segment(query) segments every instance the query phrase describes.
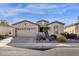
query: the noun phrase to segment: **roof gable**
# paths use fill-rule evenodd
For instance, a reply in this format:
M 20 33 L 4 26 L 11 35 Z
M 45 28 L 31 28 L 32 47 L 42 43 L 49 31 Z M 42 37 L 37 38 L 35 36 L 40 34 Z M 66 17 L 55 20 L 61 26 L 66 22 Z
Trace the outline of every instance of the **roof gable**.
M 38 24 L 32 22 L 27 20 L 23 20 L 21 21 L 20 21 L 16 23 L 15 23 L 11 25 L 15 25 L 19 24 L 23 22 L 28 22 L 38 26 Z
M 49 23 L 47 20 L 39 20 L 38 22 L 37 20 L 37 24 L 39 22 L 43 22 L 41 21 Z
M 64 25 L 66 25 L 64 23 L 57 21 L 55 21 L 48 24 L 48 25 L 52 24 L 57 23 Z

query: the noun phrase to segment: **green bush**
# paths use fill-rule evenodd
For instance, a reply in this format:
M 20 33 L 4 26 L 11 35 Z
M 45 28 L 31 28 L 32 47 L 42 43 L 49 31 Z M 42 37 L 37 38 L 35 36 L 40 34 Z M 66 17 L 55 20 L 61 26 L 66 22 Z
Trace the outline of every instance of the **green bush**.
M 3 40 L 5 36 L 4 35 L 0 35 L 0 41 L 2 38 Z
M 68 39 L 76 39 L 77 38 L 77 34 L 72 33 L 70 34 L 66 32 L 64 33 L 62 33 L 60 34 L 64 36 Z
M 57 36 L 56 35 L 52 35 L 49 37 L 53 40 L 56 40 L 57 38 Z
M 57 37 L 57 41 L 60 42 L 66 42 L 66 37 L 62 35 L 60 35 Z
M 68 39 L 70 38 L 70 34 L 66 32 L 60 34 L 64 36 Z
M 69 36 L 70 39 L 76 39 L 77 38 L 77 34 L 71 33 Z

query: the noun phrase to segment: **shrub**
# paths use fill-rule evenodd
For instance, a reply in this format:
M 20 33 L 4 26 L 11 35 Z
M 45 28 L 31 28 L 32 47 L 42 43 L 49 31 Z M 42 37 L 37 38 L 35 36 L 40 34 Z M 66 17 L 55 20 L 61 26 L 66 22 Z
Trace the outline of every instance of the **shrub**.
M 62 35 L 60 35 L 57 37 L 57 41 L 60 42 L 66 42 L 66 37 Z
M 68 39 L 70 38 L 70 34 L 66 32 L 60 34 L 64 36 Z
M 55 35 L 51 35 L 50 38 L 54 40 L 58 39 L 57 38 L 57 36 Z
M 0 39 L 4 39 L 5 36 L 4 35 L 0 35 Z
M 72 33 L 68 36 L 71 36 L 68 38 L 72 39 L 76 39 L 77 38 L 77 34 Z
M 66 32 L 64 33 L 62 33 L 60 34 L 64 36 L 68 39 L 76 39 L 77 38 L 77 34 L 72 33 L 70 34 Z

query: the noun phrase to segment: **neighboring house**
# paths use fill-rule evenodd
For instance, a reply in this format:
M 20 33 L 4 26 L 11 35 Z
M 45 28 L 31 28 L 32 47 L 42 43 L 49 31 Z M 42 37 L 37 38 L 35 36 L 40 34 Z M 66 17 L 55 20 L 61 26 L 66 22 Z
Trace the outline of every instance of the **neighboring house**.
M 15 28 L 9 25 L 0 24 L 0 35 L 6 35 L 11 36 L 15 36 Z
M 64 32 L 65 30 L 65 32 L 77 34 L 79 37 L 79 22 L 65 26 Z
M 48 31 L 49 35 L 55 34 L 56 35 L 60 34 L 64 32 L 64 23 L 58 21 L 54 21 L 54 22 L 48 24 L 49 30 Z
M 16 30 L 15 31 L 15 36 L 24 36 L 22 37 L 31 36 L 36 36 L 38 33 L 39 29 L 39 25 L 38 25 L 35 23 L 25 20 L 18 22 L 12 25 Z

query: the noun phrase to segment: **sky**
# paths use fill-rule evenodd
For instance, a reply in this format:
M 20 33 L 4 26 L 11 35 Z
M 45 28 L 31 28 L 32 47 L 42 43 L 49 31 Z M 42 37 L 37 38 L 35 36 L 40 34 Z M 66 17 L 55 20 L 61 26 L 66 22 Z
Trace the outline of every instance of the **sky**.
M 32 22 L 36 22 L 43 19 L 46 20 L 50 21 L 48 22 L 59 21 L 65 23 L 66 25 L 69 24 L 74 23 L 78 21 L 79 11 L 79 4 L 77 3 L 0 3 L 0 19 L 4 19 L 8 21 L 10 25 L 11 24 L 12 24 L 22 20 L 27 20 Z

